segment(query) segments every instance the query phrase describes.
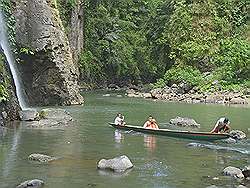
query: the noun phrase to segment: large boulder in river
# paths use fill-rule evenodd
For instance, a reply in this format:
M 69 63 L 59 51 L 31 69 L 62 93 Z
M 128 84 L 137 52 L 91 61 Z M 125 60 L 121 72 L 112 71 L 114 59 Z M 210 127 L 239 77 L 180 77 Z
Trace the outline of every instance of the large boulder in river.
M 200 124 L 199 124 L 193 119 L 186 117 L 181 117 L 177 116 L 176 118 L 172 119 L 171 118 L 169 123 L 173 125 L 181 126 L 182 127 L 186 127 L 199 128 L 200 126 Z
M 100 169 L 107 169 L 112 170 L 116 172 L 122 172 L 133 167 L 133 165 L 128 157 L 124 155 L 111 159 L 102 159 L 98 162 L 98 166 L 96 166 Z
M 27 110 L 23 110 L 19 112 L 20 119 L 23 121 L 32 121 L 39 120 L 39 112 L 38 114 L 37 110 L 33 109 L 29 109 Z
M 231 130 L 233 131 L 229 131 L 231 132 L 229 133 L 232 138 L 239 140 L 246 138 L 246 134 L 242 131 L 236 130 Z
M 38 188 L 43 186 L 44 184 L 45 183 L 41 180 L 37 179 L 32 179 L 34 180 L 28 180 L 22 183 L 15 188 Z
M 36 161 L 43 163 L 47 163 L 49 162 L 57 159 L 58 158 L 54 157 L 42 154 L 36 153 L 32 154 L 31 153 L 28 157 L 29 160 Z
M 229 176 L 231 176 L 237 178 L 244 178 L 244 176 L 241 170 L 238 168 L 230 166 L 226 167 L 223 171 L 223 174 Z
M 48 108 L 46 109 L 42 109 L 40 112 L 39 117 L 40 115 L 40 119 L 39 121 L 35 121 L 27 122 L 23 125 L 29 128 L 48 129 L 58 129 L 66 127 L 70 125 L 72 125 L 73 119 L 71 115 L 64 109 L 60 109 Z
M 250 179 L 250 165 L 246 166 L 242 169 L 242 172 L 245 178 Z
M 79 74 L 78 67 L 73 61 L 68 39 L 65 33 L 58 11 L 56 1 L 52 0 L 13 0 L 13 12 L 15 17 L 16 23 L 15 27 L 16 31 L 16 39 L 17 43 L 21 48 L 20 60 L 22 61 L 19 66 L 24 85 L 30 105 L 62 105 L 79 104 L 83 103 L 83 99 L 79 92 L 78 80 Z
M 61 120 L 63 119 L 67 121 L 72 121 L 72 117 L 69 113 L 69 112 L 64 109 L 56 108 L 58 109 L 52 108 L 45 108 L 47 109 L 42 109 L 39 114 L 40 114 L 41 118 L 46 119 L 57 119 Z

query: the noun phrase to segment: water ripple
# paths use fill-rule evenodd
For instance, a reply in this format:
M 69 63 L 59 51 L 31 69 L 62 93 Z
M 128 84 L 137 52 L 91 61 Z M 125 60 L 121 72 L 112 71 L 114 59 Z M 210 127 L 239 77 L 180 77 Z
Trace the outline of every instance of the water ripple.
M 250 155 L 250 150 L 248 149 L 236 147 L 229 146 L 225 146 L 210 144 L 204 144 L 192 142 L 192 143 L 187 144 L 188 147 L 197 147 L 210 149 L 215 150 L 220 150 L 229 151 L 238 152 L 244 154 Z

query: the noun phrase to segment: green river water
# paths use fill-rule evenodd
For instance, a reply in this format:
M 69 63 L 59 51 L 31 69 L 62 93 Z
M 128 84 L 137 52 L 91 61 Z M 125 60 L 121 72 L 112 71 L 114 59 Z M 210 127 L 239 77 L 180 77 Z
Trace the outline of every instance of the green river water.
M 194 104 L 171 103 L 134 98 L 120 97 L 114 92 L 107 98 L 101 93 L 83 93 L 86 103 L 82 106 L 65 107 L 72 115 L 75 120 L 74 126 L 59 130 L 37 130 L 27 129 L 17 126 L 8 129 L 4 134 L 0 135 L 0 188 L 11 188 L 28 179 L 40 179 L 45 181 L 45 188 L 80 188 L 85 187 L 108 188 L 128 188 L 133 187 L 164 188 L 188 188 L 199 187 L 204 188 L 211 185 L 215 185 L 219 187 L 236 187 L 242 183 L 249 186 L 248 182 L 239 182 L 221 175 L 223 169 L 228 166 L 242 167 L 250 164 L 250 139 L 231 145 L 219 141 L 212 143 L 149 135 L 138 133 L 119 131 L 109 127 L 107 123 L 113 120 L 117 112 L 124 113 L 127 124 L 142 125 L 149 114 L 153 115 L 157 120 L 161 128 L 165 128 L 169 119 L 179 116 L 191 117 L 201 124 L 200 131 L 209 131 L 220 116 L 226 116 L 230 118 L 232 128 L 244 131 L 249 139 L 250 115 L 250 106 L 233 106 Z M 102 158 L 112 158 L 121 155 L 128 155 L 135 167 L 122 174 L 96 170 L 97 162 Z M 47 164 L 39 164 L 26 159 L 32 153 L 41 153 L 62 158 Z M 211 149 L 186 146 L 192 142 L 205 144 L 215 148 Z

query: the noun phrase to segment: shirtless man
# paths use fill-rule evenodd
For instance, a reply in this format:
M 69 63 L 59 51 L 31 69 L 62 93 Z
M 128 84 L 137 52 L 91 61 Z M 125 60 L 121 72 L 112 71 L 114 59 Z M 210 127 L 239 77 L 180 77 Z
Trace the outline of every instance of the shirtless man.
M 159 128 L 155 119 L 150 115 L 148 118 L 148 120 L 144 123 L 143 128 L 158 129 L 159 129 Z
M 230 122 L 228 118 L 224 117 L 223 117 L 219 119 L 215 125 L 212 131 L 210 132 L 213 133 L 222 133 L 222 132 L 226 133 L 230 131 L 231 127 L 229 126 Z

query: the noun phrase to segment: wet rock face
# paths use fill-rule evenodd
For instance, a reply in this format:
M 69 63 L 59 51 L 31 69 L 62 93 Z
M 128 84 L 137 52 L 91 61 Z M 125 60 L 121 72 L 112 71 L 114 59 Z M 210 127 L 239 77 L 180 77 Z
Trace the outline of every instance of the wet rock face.
M 8 94 L 8 99 L 9 100 L 0 102 L 0 125 L 5 125 L 6 122 L 19 119 L 19 115 L 18 112 L 20 111 L 20 107 L 18 101 L 15 91 L 14 83 L 12 77 L 9 67 L 7 65 L 5 57 L 0 45 L 0 84 L 5 86 L 6 89 Z
M 16 39 L 20 47 L 25 48 L 27 52 L 22 54 L 21 57 L 22 63 L 19 65 L 22 73 L 26 91 L 31 105 L 54 105 L 58 104 L 61 105 L 80 104 L 84 101 L 82 97 L 79 93 L 78 83 L 77 82 L 79 74 L 77 68 L 73 62 L 72 56 L 68 40 L 64 31 L 55 2 L 52 0 L 21 0 L 23 1 L 14 0 L 15 4 L 15 10 L 14 14 L 16 19 Z
M 81 0 L 75 0 L 76 4 L 73 10 L 72 11 L 71 16 L 70 27 L 70 31 L 68 35 L 69 37 L 69 41 L 72 52 L 73 58 L 75 62 L 77 62 L 79 58 L 79 54 L 80 54 L 83 47 L 84 39 L 84 12 L 83 8 L 84 6 Z
M 43 181 L 38 179 L 33 179 L 35 180 L 28 180 L 22 183 L 15 188 L 38 188 L 43 186 L 44 184 L 44 182 Z
M 98 162 L 98 166 L 96 166 L 100 169 L 106 169 L 113 170 L 115 172 L 123 172 L 128 169 L 133 167 L 133 165 L 130 160 L 127 156 L 124 155 L 122 156 L 111 159 L 105 160 L 107 159 L 102 159 Z

